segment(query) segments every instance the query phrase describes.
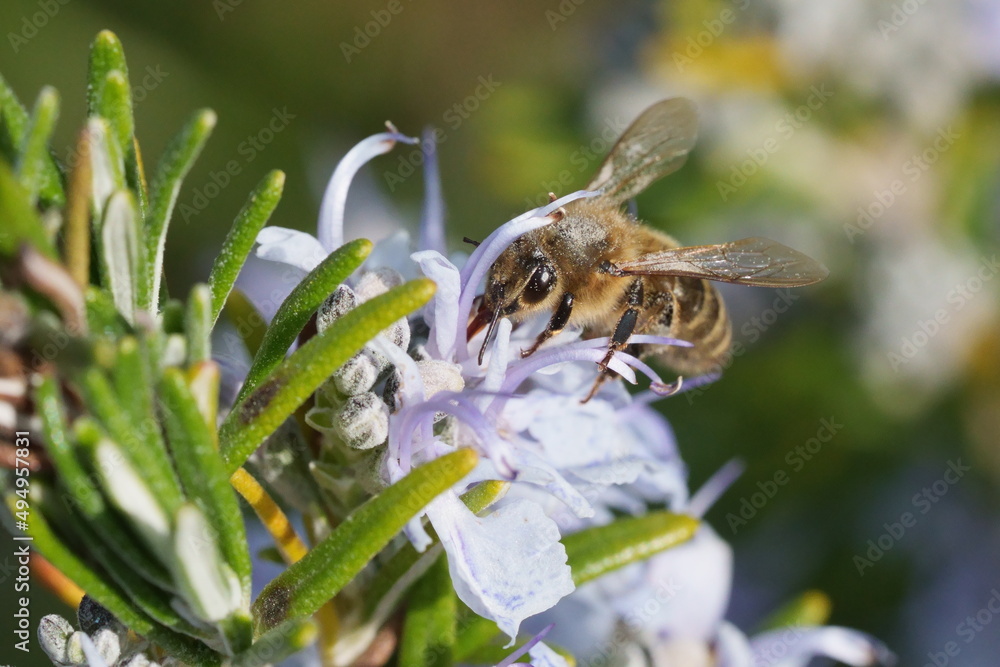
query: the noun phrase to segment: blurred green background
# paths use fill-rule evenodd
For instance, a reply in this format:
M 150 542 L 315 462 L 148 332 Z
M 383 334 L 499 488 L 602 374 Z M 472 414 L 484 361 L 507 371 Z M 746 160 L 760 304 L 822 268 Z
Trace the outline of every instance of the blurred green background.
M 924 664 L 950 641 L 961 648 L 949 665 L 993 665 L 1000 648 L 1000 621 L 987 606 L 1000 589 L 1000 442 L 1000 354 L 997 250 L 1000 228 L 1000 3 L 987 0 L 866 1 L 774 0 L 626 2 L 448 3 L 438 0 L 272 3 L 229 0 L 138 3 L 121 0 L 5 0 L 0 6 L 0 70 L 26 103 L 47 83 L 61 91 L 64 109 L 54 145 L 66 160 L 83 116 L 87 47 L 98 30 L 109 27 L 124 41 L 136 97 L 137 132 L 149 163 L 194 108 L 212 107 L 221 121 L 182 191 L 167 250 L 168 285 L 175 292 L 207 276 L 208 266 L 246 192 L 272 167 L 288 172 L 286 193 L 272 223 L 313 231 L 321 188 L 343 151 L 390 119 L 406 134 L 434 124 L 445 131 L 440 151 L 451 250 L 460 250 L 462 235 L 478 239 L 552 190 L 563 195 L 585 184 L 617 134 L 646 106 L 657 99 L 681 94 L 696 100 L 703 120 L 699 143 L 686 167 L 638 198 L 639 216 L 688 243 L 712 243 L 753 235 L 771 236 L 819 258 L 832 270 L 829 280 L 792 293 L 749 288 L 724 289 L 735 327 L 736 357 L 720 383 L 664 402 L 695 487 L 733 456 L 747 461 L 747 472 L 709 514 L 709 521 L 735 546 L 737 579 L 729 618 L 748 631 L 774 607 L 805 589 L 823 589 L 834 603 L 831 623 L 864 629 L 886 640 L 906 664 Z M 423 184 L 412 148 L 403 147 L 372 163 L 351 191 L 348 235 L 380 238 L 402 223 L 416 230 Z M 34 613 L 58 608 L 36 592 Z

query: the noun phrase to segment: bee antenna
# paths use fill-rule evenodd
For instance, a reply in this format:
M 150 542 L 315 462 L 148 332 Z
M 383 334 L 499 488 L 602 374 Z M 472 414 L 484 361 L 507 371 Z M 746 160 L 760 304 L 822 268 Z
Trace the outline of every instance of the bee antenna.
M 464 243 L 466 243 L 470 244 L 475 247 L 479 246 L 481 242 L 470 238 L 466 236 L 462 239 Z

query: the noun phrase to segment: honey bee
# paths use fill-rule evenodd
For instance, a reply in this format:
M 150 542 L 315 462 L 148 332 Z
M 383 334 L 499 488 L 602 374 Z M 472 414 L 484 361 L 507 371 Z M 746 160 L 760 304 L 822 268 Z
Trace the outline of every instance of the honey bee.
M 599 365 L 599 375 L 585 402 L 594 395 L 604 380 L 616 374 L 607 367 L 616 352 L 624 350 L 641 357 L 655 357 L 681 375 L 699 375 L 718 369 L 728 356 L 732 334 L 730 320 L 721 296 L 709 280 L 757 286 L 788 287 L 808 285 L 824 279 L 829 273 L 821 264 L 794 249 L 765 238 L 747 238 L 717 245 L 681 246 L 673 237 L 644 225 L 622 209 L 624 204 L 658 179 L 682 167 L 696 140 L 698 120 L 692 101 L 673 97 L 650 106 L 628 127 L 607 156 L 586 189 L 600 191 L 596 197 L 575 201 L 560 210 L 557 221 L 521 236 L 501 254 L 490 269 L 480 307 L 468 326 L 470 336 L 488 325 L 479 363 L 501 316 L 518 322 L 544 311 L 552 314 L 545 328 L 522 354 L 526 357 L 568 326 L 582 327 L 585 336 L 609 336 L 607 353 Z M 668 336 L 693 343 L 692 347 L 628 343 L 633 334 Z

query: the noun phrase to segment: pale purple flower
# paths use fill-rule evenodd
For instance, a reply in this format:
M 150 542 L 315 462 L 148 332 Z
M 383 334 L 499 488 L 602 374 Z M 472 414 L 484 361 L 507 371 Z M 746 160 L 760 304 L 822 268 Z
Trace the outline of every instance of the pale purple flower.
M 316 236 L 296 230 L 273 226 L 265 227 L 257 237 L 258 246 L 237 280 L 237 286 L 247 294 L 264 317 L 270 320 L 283 300 L 303 277 L 343 243 L 343 226 L 345 205 L 349 186 L 358 170 L 370 160 L 391 150 L 397 142 L 412 144 L 417 143 L 416 139 L 401 134 L 390 126 L 386 132 L 373 135 L 352 148 L 338 165 L 325 191 L 321 204 Z
M 651 418 L 645 399 L 635 402 L 618 383 L 607 383 L 591 402 L 580 404 L 607 349 L 607 339 L 579 340 L 580 331 L 567 331 L 555 337 L 528 359 L 520 356 L 544 324 L 544 320 L 515 326 L 501 319 L 482 366 L 477 359 L 485 332 L 468 341 L 466 330 L 476 295 L 493 260 L 519 236 L 554 221 L 560 206 L 597 193 L 577 192 L 526 213 L 501 226 L 478 246 L 461 268 L 442 254 L 444 232 L 433 146 L 424 143 L 428 199 L 419 237 L 423 246 L 407 258 L 401 251 L 408 241 L 402 234 L 379 243 L 351 288 L 342 287 L 320 314 L 320 327 L 347 307 L 388 288 L 416 269 L 437 283 L 436 297 L 412 320 L 422 320 L 422 328 L 402 321 L 376 338 L 334 378 L 339 391 L 319 394 L 309 422 L 324 432 L 378 457 L 375 473 L 379 486 L 396 482 L 416 466 L 461 447 L 474 447 L 481 455 L 481 464 L 459 486 L 435 499 L 424 511 L 445 549 L 457 594 L 472 610 L 494 621 L 513 640 L 523 619 L 549 609 L 574 589 L 559 528 L 590 518 L 605 520 L 624 502 L 633 511 L 642 488 L 656 497 L 685 501 L 684 470 L 664 421 Z M 344 196 L 357 166 L 406 138 L 391 132 L 366 139 L 349 153 L 350 169 L 339 165 L 326 191 L 317 237 L 273 227 L 261 232 L 256 256 L 281 271 L 306 273 L 341 239 Z M 473 484 L 490 478 L 513 481 L 513 492 L 485 516 L 473 515 L 458 496 Z M 638 358 L 619 352 L 609 366 L 629 382 L 636 382 L 636 371 L 650 379 L 652 391 L 666 394 L 677 390 Z M 391 365 L 395 378 L 387 406 L 373 390 L 376 377 Z M 419 516 L 404 531 L 420 551 L 431 542 Z M 562 660 L 539 642 L 531 651 L 533 664 L 562 664 Z M 632 341 L 682 346 L 690 343 L 661 337 L 635 336 Z M 250 274 L 240 283 L 256 304 L 261 293 Z M 561 504 L 564 515 L 556 522 L 550 504 Z M 434 425 L 444 415 L 449 417 L 444 433 Z M 616 494 L 615 489 L 629 484 L 637 492 Z
M 703 523 L 690 541 L 581 588 L 535 622 L 555 624 L 550 639 L 574 652 L 582 664 L 605 664 L 630 657 L 637 665 L 703 667 L 805 667 L 813 657 L 830 657 L 852 666 L 891 665 L 895 659 L 884 645 L 864 633 L 841 627 L 791 627 L 765 632 L 750 638 L 725 618 L 732 586 L 733 553 L 731 547 L 708 525 Z M 700 517 L 742 471 L 742 465 L 733 462 L 719 471 L 689 501 L 672 504 L 671 509 Z M 572 619 L 587 618 L 584 633 Z

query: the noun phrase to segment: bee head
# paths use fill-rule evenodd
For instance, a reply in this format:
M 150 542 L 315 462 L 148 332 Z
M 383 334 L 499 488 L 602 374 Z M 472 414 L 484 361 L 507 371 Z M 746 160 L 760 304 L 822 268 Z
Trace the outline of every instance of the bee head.
M 477 314 L 470 324 L 468 333 L 470 337 L 489 324 L 479 357 L 480 364 L 484 354 L 495 333 L 495 328 L 500 318 L 506 316 L 518 317 L 544 308 L 549 297 L 555 290 L 559 278 L 554 263 L 536 247 L 532 248 L 516 242 L 495 261 L 488 275 L 485 294 Z

